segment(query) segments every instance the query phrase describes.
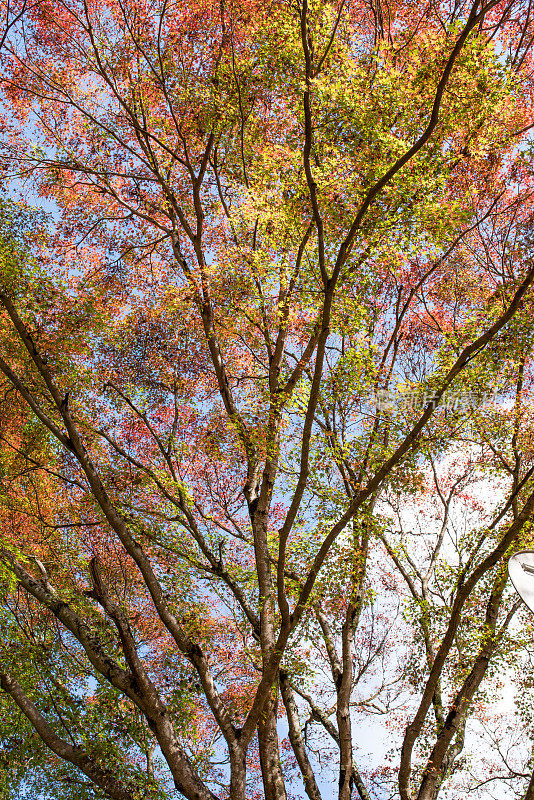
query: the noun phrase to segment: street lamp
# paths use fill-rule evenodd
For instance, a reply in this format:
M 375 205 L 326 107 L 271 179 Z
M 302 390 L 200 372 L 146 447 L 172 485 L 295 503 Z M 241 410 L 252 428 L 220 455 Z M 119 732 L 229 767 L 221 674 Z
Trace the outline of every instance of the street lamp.
M 534 580 L 532 580 L 534 573 L 534 551 L 530 550 L 522 550 L 512 555 L 508 562 L 508 572 L 514 588 L 528 608 L 534 613 Z
M 534 551 L 530 550 L 523 550 L 512 555 L 508 562 L 508 573 L 516 591 L 530 610 L 534 613 L 534 580 L 532 580 L 534 573 Z M 534 771 L 531 776 L 524 800 L 534 800 Z

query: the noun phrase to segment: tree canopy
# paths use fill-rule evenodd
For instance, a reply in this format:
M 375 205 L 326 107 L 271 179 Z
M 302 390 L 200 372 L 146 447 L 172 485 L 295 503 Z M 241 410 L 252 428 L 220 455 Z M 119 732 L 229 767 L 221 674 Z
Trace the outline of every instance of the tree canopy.
M 257 800 L 301 798 L 432 800 L 454 797 L 534 798 L 532 622 L 506 578 L 510 553 L 534 545 L 534 371 L 533 64 L 534 20 L 531 0 L 429 1 L 383 0 L 218 0 L 1 0 L 0 71 L 0 170 L 4 179 L 0 215 L 0 787 L 3 800 L 30 796 L 45 800 Z

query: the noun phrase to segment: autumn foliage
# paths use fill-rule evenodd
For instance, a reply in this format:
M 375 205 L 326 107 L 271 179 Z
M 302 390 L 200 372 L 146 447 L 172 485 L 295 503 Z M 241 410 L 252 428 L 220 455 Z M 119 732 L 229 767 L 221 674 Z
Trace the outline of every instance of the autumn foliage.
M 506 562 L 512 551 L 533 546 L 534 482 L 534 293 L 533 9 L 527 0 L 428 1 L 302 0 L 262 3 L 251 0 L 1 0 L 0 71 L 0 165 L 4 189 L 0 212 L 0 786 L 1 798 L 91 799 L 286 800 L 291 797 L 426 800 L 482 796 L 533 798 L 531 621 L 507 582 Z

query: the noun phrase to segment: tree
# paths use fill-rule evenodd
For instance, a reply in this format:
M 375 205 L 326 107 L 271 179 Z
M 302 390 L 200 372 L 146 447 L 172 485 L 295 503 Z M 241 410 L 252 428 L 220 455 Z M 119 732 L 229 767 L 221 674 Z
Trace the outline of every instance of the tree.
M 467 722 L 483 712 L 483 691 L 512 661 L 522 644 L 510 624 L 516 609 L 504 579 L 509 550 L 529 542 L 534 493 L 530 463 L 531 292 L 531 8 L 522 2 L 432 4 L 272 3 L 39 2 L 4 8 L 0 160 L 11 198 L 2 207 L 0 370 L 2 374 L 1 535 L 3 644 L 0 648 L 1 755 L 8 798 L 23 786 L 51 799 L 168 797 L 284 800 L 299 780 L 312 800 L 324 791 L 313 753 L 319 725 L 334 747 L 339 799 L 376 797 L 376 778 L 355 759 L 354 721 L 374 711 L 396 714 L 395 699 L 408 696 L 402 752 L 392 774 L 402 800 L 434 798 L 460 770 Z M 441 523 L 422 538 L 403 534 L 403 514 L 434 497 Z M 467 488 L 473 480 L 496 489 L 491 508 L 474 512 Z M 457 502 L 469 511 L 467 531 L 449 548 L 451 509 Z M 388 631 L 392 586 L 400 595 L 404 622 Z M 486 409 L 464 399 L 498 390 L 500 401 Z M 289 749 L 280 749 L 280 717 L 288 726 Z M 28 192 L 39 199 L 41 214 L 29 209 Z M 403 647 L 410 656 L 393 665 Z M 378 680 L 375 698 L 364 694 Z

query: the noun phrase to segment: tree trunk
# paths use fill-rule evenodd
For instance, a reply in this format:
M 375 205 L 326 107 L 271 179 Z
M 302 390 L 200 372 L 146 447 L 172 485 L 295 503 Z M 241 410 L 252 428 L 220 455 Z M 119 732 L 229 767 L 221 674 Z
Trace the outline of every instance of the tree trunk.
M 229 800 L 245 800 L 246 788 L 246 753 L 242 748 L 230 748 L 230 791 Z
M 265 707 L 258 726 L 259 755 L 264 788 L 265 800 L 287 800 L 285 787 L 280 760 L 277 727 L 278 689 L 273 689 Z
M 525 800 L 534 800 L 534 771 L 533 771 L 524 799 Z
M 303 780 L 306 793 L 311 800 L 321 800 L 321 795 L 316 783 L 315 776 L 307 755 L 304 741 L 301 729 L 297 705 L 294 698 L 294 694 L 289 681 L 288 675 L 280 670 L 280 686 L 282 697 L 286 710 L 289 729 L 289 736 L 292 748 L 296 758 Z

